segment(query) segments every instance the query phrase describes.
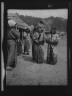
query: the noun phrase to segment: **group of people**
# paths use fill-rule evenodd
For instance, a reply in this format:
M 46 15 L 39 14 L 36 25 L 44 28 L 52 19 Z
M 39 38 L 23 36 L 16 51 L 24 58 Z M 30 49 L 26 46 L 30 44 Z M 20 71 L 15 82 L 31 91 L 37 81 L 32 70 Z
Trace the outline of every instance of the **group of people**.
M 22 38 L 18 38 L 17 43 L 17 53 L 18 55 L 23 54 L 29 55 L 30 47 L 30 38 L 29 34 L 30 30 L 27 28 L 28 29 L 23 30 L 25 29 L 20 29 L 20 32 L 24 32 L 20 34 L 21 36 L 20 37 Z M 23 45 L 23 49 L 22 47 Z
M 51 31 L 49 33 L 45 34 L 43 29 L 40 27 L 38 26 L 37 25 L 31 33 L 30 36 L 32 40 L 32 56 L 34 61 L 38 63 L 43 63 L 44 61 L 44 56 L 43 47 L 44 43 L 47 43 L 48 47 L 47 45 L 47 63 L 50 64 L 56 64 L 57 62 L 57 47 L 59 40 L 58 34 L 56 34 L 56 28 L 52 27 L 54 28 L 51 28 Z
M 56 33 L 56 28 L 51 28 L 51 31 L 47 34 L 45 34 L 44 30 L 42 29 L 44 28 L 42 28 L 37 25 L 33 26 L 35 27 L 31 29 L 33 30 L 28 29 L 28 28 L 25 30 L 23 35 L 21 36 L 23 36 L 23 40 L 20 39 L 20 33 L 18 29 L 17 31 L 15 24 L 16 26 L 16 22 L 15 22 L 11 20 L 9 20 L 8 25 L 9 29 L 8 27 L 8 44 L 7 42 L 8 46 L 8 56 L 7 65 L 7 69 L 11 69 L 15 67 L 17 63 L 17 53 L 18 55 L 22 53 L 22 44 L 23 42 L 24 46 L 23 54 L 29 55 L 30 44 L 29 40 L 30 41 L 31 38 L 32 46 L 32 59 L 35 61 L 33 62 L 42 63 L 44 62 L 44 56 L 43 47 L 44 43 L 47 43 L 48 47 L 47 48 L 47 60 L 46 60 L 48 64 L 56 64 L 57 62 L 57 47 L 59 40 L 58 35 Z

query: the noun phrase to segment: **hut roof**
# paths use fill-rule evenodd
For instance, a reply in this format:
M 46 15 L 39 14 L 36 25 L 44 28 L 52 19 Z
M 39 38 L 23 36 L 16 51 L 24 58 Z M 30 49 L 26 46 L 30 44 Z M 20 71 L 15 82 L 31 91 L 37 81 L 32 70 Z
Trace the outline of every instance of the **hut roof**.
M 25 29 L 30 27 L 25 23 L 18 23 L 15 25 L 19 28 Z
M 24 21 L 22 21 L 17 13 L 13 14 L 15 13 L 9 13 L 7 18 L 13 20 L 17 23 L 16 26 L 23 29 L 29 28 L 29 24 L 28 26 Z

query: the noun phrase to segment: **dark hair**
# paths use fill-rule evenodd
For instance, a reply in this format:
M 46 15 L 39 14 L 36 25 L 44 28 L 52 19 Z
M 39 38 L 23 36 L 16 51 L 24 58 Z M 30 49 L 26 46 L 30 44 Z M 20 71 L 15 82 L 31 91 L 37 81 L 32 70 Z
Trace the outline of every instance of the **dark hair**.
M 34 26 L 34 30 L 35 32 L 38 28 L 38 25 L 36 23 Z
M 54 27 L 52 27 L 51 30 L 55 30 L 56 32 L 56 28 Z
M 54 34 L 56 34 L 56 28 L 54 27 L 51 28 L 51 33 Z M 53 30 L 55 31 L 52 31 Z
M 26 32 L 29 33 L 30 31 L 29 27 L 28 29 L 27 27 Z

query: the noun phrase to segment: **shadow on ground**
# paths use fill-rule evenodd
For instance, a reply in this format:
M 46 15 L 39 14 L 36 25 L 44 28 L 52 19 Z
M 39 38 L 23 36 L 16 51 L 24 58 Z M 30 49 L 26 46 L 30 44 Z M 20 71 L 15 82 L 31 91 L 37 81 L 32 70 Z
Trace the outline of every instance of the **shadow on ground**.
M 24 55 L 21 57 L 25 60 L 23 61 L 27 61 L 35 63 L 34 61 L 34 60 L 31 59 L 33 58 L 28 55 Z M 48 61 L 46 60 L 44 60 L 44 63 L 40 63 L 42 64 L 50 64 L 46 62 Z M 36 63 L 36 64 L 40 64 L 38 63 Z M 50 65 L 52 65 L 51 63 Z
M 32 59 L 33 58 L 27 55 L 23 55 L 22 57 L 25 61 L 34 62 Z

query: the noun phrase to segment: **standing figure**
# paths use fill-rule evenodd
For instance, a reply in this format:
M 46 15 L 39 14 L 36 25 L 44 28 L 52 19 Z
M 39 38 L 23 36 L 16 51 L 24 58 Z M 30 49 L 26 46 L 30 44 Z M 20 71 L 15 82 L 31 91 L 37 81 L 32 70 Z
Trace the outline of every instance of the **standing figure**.
M 51 28 L 51 31 L 48 35 L 46 39 L 46 43 L 48 44 L 47 53 L 47 63 L 54 64 L 58 63 L 57 62 L 57 47 L 59 40 L 58 34 L 56 34 L 56 28 L 52 27 L 54 28 Z
M 42 49 L 44 42 L 44 32 L 43 34 L 41 30 L 38 30 L 41 28 L 38 28 L 38 29 L 34 31 L 33 38 L 32 37 L 33 41 L 33 50 L 32 48 L 33 52 L 33 60 L 38 63 L 43 63 L 44 61 L 44 56 L 43 47 Z
M 19 28 L 20 35 L 19 42 L 19 53 L 22 54 L 22 30 L 24 29 Z
M 30 35 L 32 46 L 32 60 L 34 60 L 34 30 L 35 29 L 31 30 Z
M 28 31 L 27 29 L 25 33 L 24 31 L 24 54 L 29 55 L 30 43 L 30 36 Z
M 22 52 L 22 43 L 20 39 L 20 37 L 17 41 L 17 53 L 19 56 Z
M 9 20 L 8 23 L 10 27 L 10 30 L 8 32 L 8 38 L 7 42 L 8 48 L 7 46 L 8 50 L 8 56 L 7 65 L 7 69 L 11 69 L 15 67 L 17 62 L 17 45 L 16 44 L 17 40 L 20 36 L 19 30 L 18 32 L 16 29 L 16 25 L 15 27 L 16 22 L 12 20 Z

